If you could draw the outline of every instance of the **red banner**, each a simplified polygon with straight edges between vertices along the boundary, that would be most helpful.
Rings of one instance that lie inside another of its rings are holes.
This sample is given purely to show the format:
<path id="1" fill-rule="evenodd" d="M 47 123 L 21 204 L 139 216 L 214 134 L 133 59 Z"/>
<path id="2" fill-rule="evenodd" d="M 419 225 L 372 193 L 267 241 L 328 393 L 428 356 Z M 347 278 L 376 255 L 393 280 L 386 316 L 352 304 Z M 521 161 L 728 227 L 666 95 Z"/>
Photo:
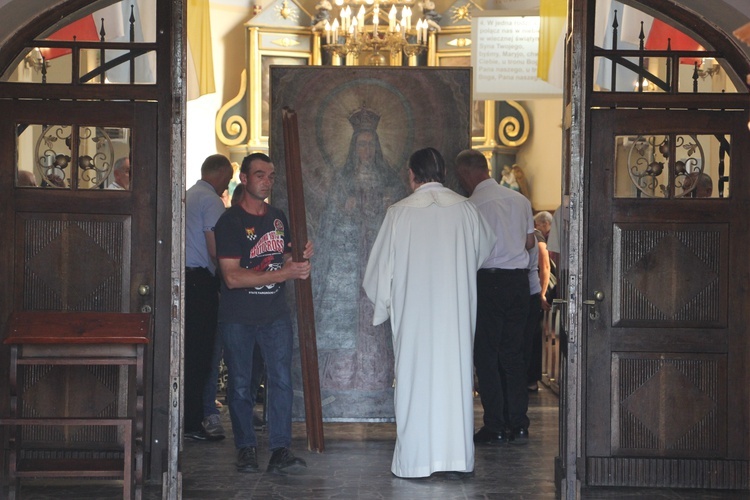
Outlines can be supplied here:
<path id="1" fill-rule="evenodd" d="M 47 37 L 48 40 L 67 41 L 73 41 L 74 37 L 78 41 L 99 41 L 99 33 L 92 15 L 89 15 L 70 24 L 64 27 Z M 42 48 L 41 51 L 47 61 L 71 53 L 71 49 L 57 48 Z"/>

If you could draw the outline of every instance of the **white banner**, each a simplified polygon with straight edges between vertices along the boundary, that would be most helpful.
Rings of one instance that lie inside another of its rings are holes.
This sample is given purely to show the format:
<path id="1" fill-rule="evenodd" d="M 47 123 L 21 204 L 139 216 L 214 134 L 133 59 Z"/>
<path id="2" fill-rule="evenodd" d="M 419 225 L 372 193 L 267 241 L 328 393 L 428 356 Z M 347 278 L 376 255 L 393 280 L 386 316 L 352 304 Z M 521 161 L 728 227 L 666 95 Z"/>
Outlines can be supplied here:
<path id="1" fill-rule="evenodd" d="M 481 13 L 472 19 L 472 66 L 474 70 L 474 100 L 521 100 L 561 96 L 563 90 L 537 77 L 539 28 L 540 20 L 537 12 L 494 11 Z"/>

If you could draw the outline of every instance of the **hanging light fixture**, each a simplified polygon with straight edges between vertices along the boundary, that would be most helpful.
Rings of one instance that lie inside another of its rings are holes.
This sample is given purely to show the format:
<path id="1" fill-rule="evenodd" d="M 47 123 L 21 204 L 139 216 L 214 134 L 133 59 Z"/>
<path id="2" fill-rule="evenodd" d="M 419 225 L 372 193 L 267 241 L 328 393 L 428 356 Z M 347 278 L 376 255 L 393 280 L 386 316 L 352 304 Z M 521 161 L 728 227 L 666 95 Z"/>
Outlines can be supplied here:
<path id="1" fill-rule="evenodd" d="M 342 58 L 350 54 L 357 56 L 365 52 L 372 52 L 367 61 L 369 65 L 386 65 L 386 59 L 381 52 L 402 52 L 409 57 L 419 55 L 427 48 L 429 32 L 439 30 L 439 24 L 421 18 L 413 20 L 412 6 L 415 0 L 334 0 L 339 9 L 338 16 L 331 21 L 329 12 L 331 6 L 328 0 L 321 0 L 316 7 L 317 12 L 315 30 L 320 31 L 324 49 Z"/>

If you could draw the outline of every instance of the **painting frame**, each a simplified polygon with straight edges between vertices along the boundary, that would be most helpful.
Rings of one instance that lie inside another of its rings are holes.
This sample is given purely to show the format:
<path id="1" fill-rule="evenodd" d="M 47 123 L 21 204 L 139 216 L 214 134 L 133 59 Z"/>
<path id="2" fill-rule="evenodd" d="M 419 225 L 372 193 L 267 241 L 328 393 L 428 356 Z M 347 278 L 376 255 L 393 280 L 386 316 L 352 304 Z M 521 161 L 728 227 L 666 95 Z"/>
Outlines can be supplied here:
<path id="1" fill-rule="evenodd" d="M 249 133 L 248 146 L 263 149 L 268 148 L 270 112 L 270 65 L 313 65 L 312 49 L 309 35 L 301 28 L 268 28 L 247 26 L 248 47 L 249 89 L 248 88 L 247 112 Z"/>
<path id="2" fill-rule="evenodd" d="M 441 67 L 472 67 L 471 60 L 470 39 L 464 30 L 446 30 L 438 36 L 437 50 L 435 54 L 435 65 Z M 495 101 L 489 100 L 472 100 L 472 145 L 480 148 L 493 147 L 497 142 L 495 134 Z"/>

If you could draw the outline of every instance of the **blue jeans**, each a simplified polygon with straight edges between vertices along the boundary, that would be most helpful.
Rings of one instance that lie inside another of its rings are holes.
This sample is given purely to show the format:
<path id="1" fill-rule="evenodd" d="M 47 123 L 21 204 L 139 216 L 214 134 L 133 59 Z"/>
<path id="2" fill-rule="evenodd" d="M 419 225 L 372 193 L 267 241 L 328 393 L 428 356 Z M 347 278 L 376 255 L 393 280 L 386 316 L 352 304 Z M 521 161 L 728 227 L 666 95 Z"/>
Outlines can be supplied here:
<path id="1" fill-rule="evenodd" d="M 217 333 L 213 353 L 211 372 L 208 379 L 203 392 L 203 414 L 204 418 L 213 414 L 220 415 L 220 411 L 216 405 L 221 360 L 223 356 L 223 345 L 221 339 L 221 335 Z M 252 394 L 257 394 L 262 383 L 265 372 L 265 364 L 260 349 L 255 349 L 252 373 L 251 386 Z"/>
<path id="2" fill-rule="evenodd" d="M 257 446 L 257 439 L 253 426 L 253 410 L 255 394 L 252 387 L 253 355 L 257 341 L 265 360 L 267 372 L 269 448 L 291 447 L 291 427 L 293 394 L 291 376 L 291 365 L 293 341 L 293 332 L 290 318 L 286 316 L 269 324 L 263 325 L 247 325 L 232 323 L 219 322 L 218 328 L 224 345 L 224 358 L 228 372 L 227 398 L 236 448 L 239 449 L 250 446 Z"/>

